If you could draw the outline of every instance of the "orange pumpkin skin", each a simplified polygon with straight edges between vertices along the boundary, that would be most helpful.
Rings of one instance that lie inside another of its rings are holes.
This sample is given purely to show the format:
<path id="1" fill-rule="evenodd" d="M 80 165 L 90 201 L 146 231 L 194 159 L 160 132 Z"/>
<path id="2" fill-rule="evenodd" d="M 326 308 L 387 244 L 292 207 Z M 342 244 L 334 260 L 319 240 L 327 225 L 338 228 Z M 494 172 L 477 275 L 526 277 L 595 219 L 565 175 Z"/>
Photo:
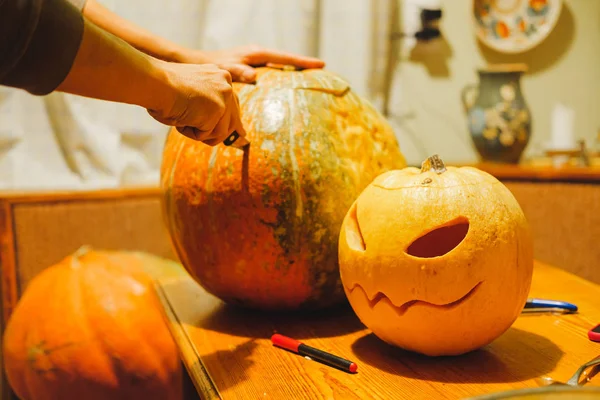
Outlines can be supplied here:
<path id="1" fill-rule="evenodd" d="M 65 399 L 108 400 L 161 399 L 182 399 L 182 371 L 177 349 L 161 313 L 160 306 L 153 290 L 151 277 L 145 269 L 149 256 L 135 253 L 94 251 L 83 247 L 77 252 L 43 271 L 31 281 L 11 316 L 5 330 L 3 344 L 6 377 L 16 395 L 23 400 Z"/>
<path id="2" fill-rule="evenodd" d="M 373 181 L 358 198 L 346 215 L 340 234 L 339 253 L 341 278 L 349 301 L 358 317 L 379 338 L 392 345 L 431 356 L 459 355 L 487 345 L 506 331 L 521 313 L 529 292 L 533 269 L 533 244 L 528 224 L 519 205 L 509 190 L 491 175 L 471 167 L 445 167 L 437 157 L 431 158 L 439 168 L 429 168 L 430 162 L 425 163 L 423 170 L 411 168 L 384 173 Z"/>
<path id="3" fill-rule="evenodd" d="M 238 96 L 244 124 L 250 144 L 249 149 L 241 150 L 220 145 L 213 147 L 191 140 L 172 129 L 166 141 L 161 172 L 165 220 L 175 249 L 190 275 L 209 292 L 229 303 L 266 310 L 323 308 L 345 300 L 339 277 L 337 257 L 337 241 L 344 214 L 362 189 L 382 172 L 406 166 L 392 130 L 383 117 L 367 102 L 351 91 L 347 83 L 332 73 L 322 70 L 289 71 L 260 67 L 256 84 L 235 84 L 234 89 Z"/>

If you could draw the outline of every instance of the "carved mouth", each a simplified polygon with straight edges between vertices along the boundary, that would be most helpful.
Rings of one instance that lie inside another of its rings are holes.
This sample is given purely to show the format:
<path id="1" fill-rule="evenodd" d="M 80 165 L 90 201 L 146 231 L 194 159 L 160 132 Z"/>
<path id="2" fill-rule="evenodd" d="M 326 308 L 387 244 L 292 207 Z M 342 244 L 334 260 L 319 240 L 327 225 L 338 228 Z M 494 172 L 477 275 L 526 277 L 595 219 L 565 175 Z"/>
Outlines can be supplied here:
<path id="1" fill-rule="evenodd" d="M 399 306 L 394 305 L 388 297 L 383 292 L 378 292 L 373 299 L 369 299 L 366 292 L 359 284 L 356 284 L 349 290 L 352 294 L 355 290 L 359 289 L 365 297 L 371 309 L 373 309 L 379 302 L 385 302 L 389 305 L 400 315 L 404 314 L 412 307 L 418 304 L 433 308 L 436 308 L 442 310 L 447 310 L 455 308 L 473 296 L 483 281 L 478 283 L 463 296 L 457 300 L 444 304 L 438 304 L 432 303 L 422 300 L 411 300 L 406 302 Z"/>

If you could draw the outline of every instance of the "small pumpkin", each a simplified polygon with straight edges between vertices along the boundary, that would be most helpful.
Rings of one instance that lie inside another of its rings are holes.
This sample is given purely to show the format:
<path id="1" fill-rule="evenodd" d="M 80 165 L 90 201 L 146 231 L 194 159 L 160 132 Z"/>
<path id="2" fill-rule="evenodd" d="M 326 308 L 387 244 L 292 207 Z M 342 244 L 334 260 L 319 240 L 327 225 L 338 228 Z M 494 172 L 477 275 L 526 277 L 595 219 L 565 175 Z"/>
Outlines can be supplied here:
<path id="1" fill-rule="evenodd" d="M 239 100 L 242 118 L 251 144 L 245 151 L 220 145 L 212 147 L 185 137 L 174 130 L 169 133 L 164 149 L 161 176 L 164 216 L 176 252 L 190 275 L 208 291 L 226 302 L 259 309 L 317 309 L 341 303 L 345 298 L 339 277 L 337 242 L 344 215 L 358 194 L 380 173 L 406 165 L 393 132 L 383 116 L 367 101 L 352 91 L 348 83 L 333 73 L 323 70 L 296 71 L 287 69 L 258 68 L 256 84 L 234 84 Z"/>
<path id="2" fill-rule="evenodd" d="M 409 350 L 432 356 L 461 354 L 487 345 L 508 329 L 519 315 L 526 301 L 532 279 L 533 265 L 533 244 L 527 221 L 518 203 L 506 186 L 487 173 L 472 167 L 447 167 L 437 155 L 426 160 L 421 169 L 412 167 L 385 173 L 376 178 L 361 194 L 347 213 L 340 234 L 339 256 L 341 277 L 346 294 L 356 314 L 373 333 L 387 343 Z"/>
<path id="3" fill-rule="evenodd" d="M 4 333 L 3 350 L 7 380 L 17 396 L 23 400 L 62 399 L 110 400 L 127 399 L 182 399 L 182 371 L 177 349 L 164 320 L 152 287 L 152 277 L 176 276 L 186 272 L 176 263 L 143 253 L 107 251 L 96 251 L 88 247 L 84 247 L 58 263 L 46 269 L 32 279 L 11 315 Z"/>

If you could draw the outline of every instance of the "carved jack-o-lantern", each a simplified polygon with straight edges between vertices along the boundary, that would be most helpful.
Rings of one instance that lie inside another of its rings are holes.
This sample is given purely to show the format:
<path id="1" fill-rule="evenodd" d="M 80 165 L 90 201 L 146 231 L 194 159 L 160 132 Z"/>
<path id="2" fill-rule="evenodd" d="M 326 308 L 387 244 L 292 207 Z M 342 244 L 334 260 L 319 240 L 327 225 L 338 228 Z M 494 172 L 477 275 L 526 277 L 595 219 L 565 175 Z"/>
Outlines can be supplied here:
<path id="1" fill-rule="evenodd" d="M 491 342 L 507 330 L 519 315 L 525 303 L 531 283 L 533 266 L 533 245 L 528 225 L 519 204 L 507 188 L 492 176 L 475 168 L 446 168 L 440 158 L 433 155 L 420 168 L 408 168 L 383 173 L 364 190 L 347 213 L 340 233 L 339 254 L 341 278 L 348 298 L 356 314 L 373 333 L 389 344 L 428 355 L 457 355 L 479 348 Z"/>

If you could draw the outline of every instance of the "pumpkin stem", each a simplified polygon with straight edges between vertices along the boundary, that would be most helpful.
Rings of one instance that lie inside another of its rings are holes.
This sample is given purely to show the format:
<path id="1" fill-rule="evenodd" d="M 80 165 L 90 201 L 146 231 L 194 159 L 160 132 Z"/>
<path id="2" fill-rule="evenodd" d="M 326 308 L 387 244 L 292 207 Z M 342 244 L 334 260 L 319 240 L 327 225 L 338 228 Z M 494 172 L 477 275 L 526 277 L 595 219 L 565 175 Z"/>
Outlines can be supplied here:
<path id="1" fill-rule="evenodd" d="M 72 254 L 71 259 L 71 266 L 72 268 L 76 268 L 80 267 L 80 258 L 91 251 L 92 251 L 92 247 L 88 245 L 83 245 L 80 247 Z"/>
<path id="2" fill-rule="evenodd" d="M 435 154 L 426 159 L 422 164 L 421 169 L 422 173 L 432 170 L 438 174 L 441 174 L 447 170 L 444 163 L 439 155 Z"/>

